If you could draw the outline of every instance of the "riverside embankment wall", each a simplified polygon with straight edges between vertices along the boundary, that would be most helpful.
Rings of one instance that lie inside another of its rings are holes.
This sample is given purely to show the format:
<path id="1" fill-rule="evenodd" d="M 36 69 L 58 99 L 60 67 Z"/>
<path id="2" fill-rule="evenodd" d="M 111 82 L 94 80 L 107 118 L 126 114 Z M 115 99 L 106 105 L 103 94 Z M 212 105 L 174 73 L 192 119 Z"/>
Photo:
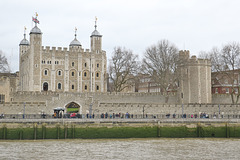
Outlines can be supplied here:
<path id="1" fill-rule="evenodd" d="M 7 122 L 6 120 L 0 122 L 0 139 L 4 140 L 8 140 L 41 139 L 61 139 L 84 138 L 147 138 L 151 137 L 152 138 L 169 137 L 174 138 L 203 137 L 240 138 L 240 123 L 220 121 L 187 121 L 160 121 L 155 120 L 153 121 L 93 121 L 65 121 L 61 120 L 55 121 L 21 121 L 11 121 Z"/>

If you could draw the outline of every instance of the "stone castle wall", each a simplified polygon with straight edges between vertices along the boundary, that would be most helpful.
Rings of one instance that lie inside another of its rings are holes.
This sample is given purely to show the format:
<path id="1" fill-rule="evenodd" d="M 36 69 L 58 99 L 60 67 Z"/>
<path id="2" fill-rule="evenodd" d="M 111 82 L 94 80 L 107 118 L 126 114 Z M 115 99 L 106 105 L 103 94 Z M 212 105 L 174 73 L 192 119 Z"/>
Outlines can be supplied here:
<path id="1" fill-rule="evenodd" d="M 212 104 L 185 104 L 182 106 L 181 104 L 177 104 L 177 95 L 173 94 L 168 96 L 160 93 L 67 93 L 45 92 L 17 92 L 14 96 L 14 102 L 10 102 L 2 104 L 0 104 L 0 113 L 11 114 L 23 114 L 24 103 L 25 101 L 25 114 L 39 114 L 43 112 L 49 114 L 53 114 L 53 109 L 59 107 L 64 107 L 68 104 L 72 102 L 77 103 L 80 107 L 80 113 L 85 114 L 89 112 L 89 107 L 92 102 L 92 113 L 99 114 L 108 112 L 109 114 L 116 113 L 122 113 L 139 114 L 139 115 L 143 114 L 143 109 L 145 114 L 149 114 L 153 115 L 162 114 L 182 114 L 182 112 L 189 114 L 199 114 L 200 112 L 204 112 L 210 114 L 218 113 L 225 114 L 240 114 L 240 105 L 220 104 L 220 109 L 218 103 Z M 218 99 L 230 99 L 226 96 L 216 96 L 213 98 L 213 102 L 218 101 Z M 165 102 L 168 100 L 168 103 Z"/>

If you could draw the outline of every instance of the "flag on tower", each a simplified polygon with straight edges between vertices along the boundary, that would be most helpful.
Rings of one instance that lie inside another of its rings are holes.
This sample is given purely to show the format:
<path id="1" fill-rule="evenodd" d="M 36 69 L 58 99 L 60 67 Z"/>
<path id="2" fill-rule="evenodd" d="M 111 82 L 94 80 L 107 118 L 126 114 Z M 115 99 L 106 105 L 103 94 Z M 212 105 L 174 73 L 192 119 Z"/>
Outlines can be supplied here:
<path id="1" fill-rule="evenodd" d="M 37 18 L 32 17 L 32 21 L 39 24 L 39 22 Z"/>

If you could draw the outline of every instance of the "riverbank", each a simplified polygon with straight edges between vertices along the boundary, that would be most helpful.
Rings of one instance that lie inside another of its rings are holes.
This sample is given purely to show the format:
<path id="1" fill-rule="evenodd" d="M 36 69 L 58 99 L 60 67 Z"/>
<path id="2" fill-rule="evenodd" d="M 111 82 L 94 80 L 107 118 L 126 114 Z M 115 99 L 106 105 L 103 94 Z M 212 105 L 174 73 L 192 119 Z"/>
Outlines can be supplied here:
<path id="1" fill-rule="evenodd" d="M 0 119 L 0 139 L 5 140 L 45 139 L 71 139 L 80 138 L 84 139 L 107 138 L 177 138 L 189 138 L 206 137 L 229 138 L 240 138 L 240 121 L 237 119 L 167 119 L 162 120 L 160 119 L 100 119 L 96 120 L 92 119 Z"/>

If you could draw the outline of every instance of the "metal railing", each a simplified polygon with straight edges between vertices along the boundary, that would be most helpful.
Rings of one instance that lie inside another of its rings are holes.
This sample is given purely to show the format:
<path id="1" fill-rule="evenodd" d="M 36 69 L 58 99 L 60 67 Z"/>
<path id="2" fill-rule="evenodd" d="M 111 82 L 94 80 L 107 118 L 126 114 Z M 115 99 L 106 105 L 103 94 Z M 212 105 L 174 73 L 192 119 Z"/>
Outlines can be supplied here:
<path id="1" fill-rule="evenodd" d="M 104 113 L 106 114 L 91 114 L 93 115 L 87 114 L 77 114 L 73 115 L 69 114 L 64 114 L 63 116 L 59 115 L 54 117 L 54 114 L 5 114 L 0 115 L 0 119 L 53 119 L 57 118 L 70 119 L 72 118 L 77 119 L 185 119 L 183 118 L 192 119 L 240 119 L 240 115 L 238 114 L 209 114 L 205 115 L 193 114 L 143 114 L 108 114 Z"/>

